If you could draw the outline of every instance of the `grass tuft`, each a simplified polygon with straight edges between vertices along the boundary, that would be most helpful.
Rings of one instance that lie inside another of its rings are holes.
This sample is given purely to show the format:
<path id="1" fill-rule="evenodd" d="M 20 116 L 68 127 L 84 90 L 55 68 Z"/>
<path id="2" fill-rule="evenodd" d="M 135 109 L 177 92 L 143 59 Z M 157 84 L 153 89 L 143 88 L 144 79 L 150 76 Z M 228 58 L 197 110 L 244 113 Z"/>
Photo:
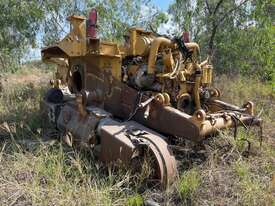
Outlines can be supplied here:
<path id="1" fill-rule="evenodd" d="M 128 198 L 127 202 L 127 206 L 140 206 L 144 205 L 144 201 L 141 195 L 137 194 L 138 195 L 135 195 L 131 197 Z"/>
<path id="2" fill-rule="evenodd" d="M 184 172 L 180 179 L 179 184 L 179 191 L 182 198 L 191 198 L 192 196 L 197 190 L 201 182 L 200 176 L 198 171 L 195 169 L 191 169 L 191 170 Z"/>

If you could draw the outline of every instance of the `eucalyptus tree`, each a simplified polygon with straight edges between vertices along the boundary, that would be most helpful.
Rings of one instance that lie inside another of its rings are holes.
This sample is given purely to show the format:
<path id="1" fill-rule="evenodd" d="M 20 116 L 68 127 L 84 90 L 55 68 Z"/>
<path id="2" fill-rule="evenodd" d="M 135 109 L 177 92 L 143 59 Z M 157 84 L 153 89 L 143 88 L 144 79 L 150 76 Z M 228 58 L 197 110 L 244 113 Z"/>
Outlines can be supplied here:
<path id="1" fill-rule="evenodd" d="M 175 30 L 178 31 L 182 30 L 189 31 L 193 40 L 199 42 L 202 47 L 202 54 L 210 56 L 218 71 L 224 72 L 250 74 L 259 74 L 266 79 L 271 79 L 274 72 L 274 59 L 272 61 L 272 56 L 274 57 L 274 47 L 272 41 L 274 41 L 274 37 L 272 37 L 272 20 L 274 23 L 274 5 L 271 0 L 234 0 L 230 1 L 226 0 L 176 0 L 169 6 L 169 13 L 176 24 Z"/>

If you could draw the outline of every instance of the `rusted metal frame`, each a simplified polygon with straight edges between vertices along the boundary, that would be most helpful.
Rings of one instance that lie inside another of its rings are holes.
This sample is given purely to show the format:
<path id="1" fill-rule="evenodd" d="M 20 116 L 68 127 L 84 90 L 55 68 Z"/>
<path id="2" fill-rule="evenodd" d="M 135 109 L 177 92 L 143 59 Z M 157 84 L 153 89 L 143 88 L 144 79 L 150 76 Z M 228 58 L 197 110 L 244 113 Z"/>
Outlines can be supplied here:
<path id="1" fill-rule="evenodd" d="M 138 129 L 145 132 L 135 135 L 135 137 L 142 142 L 149 142 L 145 145 L 153 152 L 155 160 L 157 161 L 157 169 L 161 184 L 164 188 L 169 185 L 177 175 L 177 171 L 175 159 L 171 151 L 168 150 L 168 144 L 164 141 L 164 137 L 141 125 L 133 121 L 120 123 L 110 119 L 107 123 L 100 126 L 101 150 L 99 158 L 103 161 L 106 162 L 114 161 L 116 159 L 123 159 L 122 164 L 129 164 L 135 152 L 139 145 L 134 143 L 131 138 L 127 135 L 130 128 Z M 106 138 L 109 138 L 108 142 Z"/>

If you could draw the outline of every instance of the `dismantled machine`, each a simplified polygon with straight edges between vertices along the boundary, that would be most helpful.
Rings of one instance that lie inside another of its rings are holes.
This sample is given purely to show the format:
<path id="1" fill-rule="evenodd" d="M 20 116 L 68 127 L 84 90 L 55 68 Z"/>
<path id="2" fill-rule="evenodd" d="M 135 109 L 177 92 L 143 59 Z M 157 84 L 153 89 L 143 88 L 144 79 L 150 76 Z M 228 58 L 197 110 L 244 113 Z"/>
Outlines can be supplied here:
<path id="1" fill-rule="evenodd" d="M 198 143 L 204 138 L 215 134 L 222 129 L 240 126 L 261 126 L 261 120 L 254 116 L 253 111 L 254 107 L 252 102 L 248 102 L 239 107 L 220 101 L 220 91 L 211 86 L 212 74 L 212 67 L 207 60 L 200 62 L 199 57 L 200 49 L 197 43 L 189 42 L 189 36 L 185 32 L 182 37 L 172 39 L 138 28 L 131 28 L 124 37 L 124 45 L 103 41 L 96 37 L 96 27 L 97 15 L 96 10 L 92 9 L 87 20 L 80 16 L 69 16 L 71 29 L 65 38 L 56 44 L 42 50 L 42 57 L 44 62 L 55 62 L 58 66 L 56 78 L 51 81 L 52 87 L 48 90 L 42 103 L 43 113 L 47 119 L 62 135 L 67 143 L 84 146 L 92 151 L 102 162 L 120 162 L 126 165 L 132 164 L 137 158 L 141 159 L 149 155 L 153 165 L 155 178 L 159 179 L 162 185 L 166 186 L 173 181 L 177 173 L 176 161 L 171 148 L 169 145 L 176 144 L 176 140 L 187 139 Z"/>

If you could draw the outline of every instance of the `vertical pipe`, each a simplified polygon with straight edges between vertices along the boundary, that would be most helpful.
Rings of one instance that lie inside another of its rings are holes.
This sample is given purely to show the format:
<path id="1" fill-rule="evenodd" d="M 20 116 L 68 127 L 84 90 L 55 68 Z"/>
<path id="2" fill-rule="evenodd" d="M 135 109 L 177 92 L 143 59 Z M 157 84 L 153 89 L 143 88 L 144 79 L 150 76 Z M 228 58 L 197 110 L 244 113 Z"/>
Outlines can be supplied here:
<path id="1" fill-rule="evenodd" d="M 197 65 L 196 64 L 197 69 L 196 67 L 195 80 L 195 84 L 193 92 L 194 98 L 196 109 L 197 110 L 201 109 L 201 105 L 200 100 L 199 90 L 201 79 L 201 68 Z"/>
<path id="2" fill-rule="evenodd" d="M 97 36 L 97 10 L 94 8 L 90 11 L 89 16 L 87 21 L 86 30 L 86 34 L 87 38 L 96 38 Z"/>

